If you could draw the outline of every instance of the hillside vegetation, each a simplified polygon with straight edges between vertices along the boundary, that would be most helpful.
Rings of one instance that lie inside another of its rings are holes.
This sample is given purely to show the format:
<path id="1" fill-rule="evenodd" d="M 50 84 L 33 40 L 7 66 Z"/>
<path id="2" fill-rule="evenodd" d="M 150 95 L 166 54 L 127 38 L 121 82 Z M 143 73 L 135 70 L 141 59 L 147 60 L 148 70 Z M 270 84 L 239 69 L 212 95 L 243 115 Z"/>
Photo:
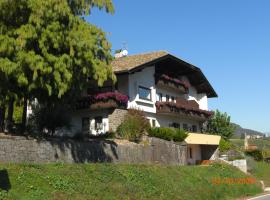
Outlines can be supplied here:
<path id="1" fill-rule="evenodd" d="M 263 180 L 265 184 L 266 187 L 270 187 L 270 163 L 262 162 L 255 162 L 253 165 L 253 167 L 251 171 L 252 174 L 259 180 Z"/>
<path id="2" fill-rule="evenodd" d="M 234 136 L 241 138 L 239 137 L 243 136 L 241 135 L 245 133 L 248 135 L 259 135 L 263 136 L 265 134 L 263 133 L 255 130 L 243 128 L 239 125 L 234 123 L 231 124 L 235 127 Z"/>
<path id="3" fill-rule="evenodd" d="M 42 199 L 72 199 L 77 200 L 81 199 L 85 200 L 90 199 L 161 199 L 202 200 L 209 199 L 213 200 L 218 199 L 232 199 L 249 195 L 253 195 L 261 192 L 260 187 L 256 184 L 213 184 L 213 179 L 222 178 L 242 178 L 247 176 L 233 167 L 216 164 L 208 167 L 196 166 L 185 166 L 181 167 L 173 166 L 148 165 L 84 164 L 48 164 L 44 165 L 20 164 L 0 164 L 1 174 L 1 180 L 0 187 L 8 190 L 8 192 L 0 191 L 0 199 L 37 200 Z"/>
<path id="4" fill-rule="evenodd" d="M 259 139 L 249 139 L 248 142 L 249 144 L 253 144 L 257 146 L 259 149 L 264 150 L 270 150 L 270 139 L 266 138 L 261 138 Z M 230 139 L 231 143 L 237 147 L 241 149 L 244 149 L 244 139 Z"/>

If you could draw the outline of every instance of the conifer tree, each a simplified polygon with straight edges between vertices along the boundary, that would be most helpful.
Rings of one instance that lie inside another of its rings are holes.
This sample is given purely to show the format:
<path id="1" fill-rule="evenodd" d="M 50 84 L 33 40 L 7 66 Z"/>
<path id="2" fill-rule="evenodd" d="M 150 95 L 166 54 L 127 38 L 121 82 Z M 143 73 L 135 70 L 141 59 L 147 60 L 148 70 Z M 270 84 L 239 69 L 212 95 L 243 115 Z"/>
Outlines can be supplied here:
<path id="1" fill-rule="evenodd" d="M 23 123 L 25 123 L 26 107 L 26 102 L 30 99 L 37 98 L 40 103 L 53 103 L 73 94 L 79 93 L 86 87 L 89 79 L 95 80 L 99 86 L 105 81 L 109 79 L 115 80 L 110 64 L 112 59 L 111 52 L 111 46 L 106 38 L 106 34 L 100 29 L 84 20 L 81 16 L 91 12 L 91 8 L 96 7 L 103 9 L 110 13 L 114 12 L 111 0 L 4 0 L 0 0 L 0 105 L 5 108 L 8 104 L 10 112 L 12 112 L 14 99 L 24 99 Z M 12 113 L 10 113 L 8 121 L 12 120 Z"/>

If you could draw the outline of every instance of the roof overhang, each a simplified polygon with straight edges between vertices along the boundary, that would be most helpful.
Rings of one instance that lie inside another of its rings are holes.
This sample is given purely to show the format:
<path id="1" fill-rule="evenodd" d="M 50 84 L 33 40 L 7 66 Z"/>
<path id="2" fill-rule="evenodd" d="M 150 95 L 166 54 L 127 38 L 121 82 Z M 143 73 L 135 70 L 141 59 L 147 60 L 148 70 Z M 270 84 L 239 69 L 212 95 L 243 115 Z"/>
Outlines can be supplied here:
<path id="1" fill-rule="evenodd" d="M 192 133 L 188 133 L 188 135 L 186 139 L 185 140 L 186 143 L 189 144 L 206 145 L 219 145 L 219 144 L 221 137 L 222 136 L 214 135 L 204 134 Z"/>
<path id="2" fill-rule="evenodd" d="M 215 91 L 210 83 L 201 70 L 201 69 L 187 62 L 182 60 L 179 58 L 172 55 L 168 53 L 169 54 L 164 55 L 149 62 L 146 62 L 140 65 L 134 67 L 130 69 L 120 70 L 115 71 L 113 72 L 117 75 L 126 74 L 136 73 L 134 72 L 140 71 L 147 67 L 155 66 L 158 63 L 164 61 L 168 59 L 172 60 L 178 63 L 182 66 L 185 66 L 190 72 L 186 74 L 188 77 L 193 79 L 190 81 L 195 83 L 192 83 L 198 91 L 200 93 L 206 93 L 207 97 L 209 98 L 218 97 L 217 93 Z"/>

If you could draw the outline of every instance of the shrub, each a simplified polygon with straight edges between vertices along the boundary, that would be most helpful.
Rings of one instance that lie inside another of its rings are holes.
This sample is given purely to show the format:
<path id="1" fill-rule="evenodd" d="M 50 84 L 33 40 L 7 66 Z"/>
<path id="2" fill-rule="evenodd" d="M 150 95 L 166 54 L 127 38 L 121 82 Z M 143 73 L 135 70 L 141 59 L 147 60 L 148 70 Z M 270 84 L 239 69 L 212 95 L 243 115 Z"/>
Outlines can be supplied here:
<path id="1" fill-rule="evenodd" d="M 127 114 L 126 115 L 124 120 L 117 129 L 117 134 L 122 138 L 127 139 L 131 141 L 138 141 L 144 133 L 146 133 L 150 127 L 150 126 L 149 122 L 145 116 L 143 111 L 138 110 L 134 109 L 129 109 Z"/>
<path id="2" fill-rule="evenodd" d="M 162 127 L 157 127 L 149 129 L 149 136 L 154 137 L 161 138 L 159 139 L 169 140 L 167 141 L 173 140 L 174 130 L 172 128 Z"/>
<path id="3" fill-rule="evenodd" d="M 185 141 L 184 140 L 188 135 L 186 131 L 182 129 L 176 128 L 178 129 L 174 129 L 175 132 L 173 140 L 179 142 Z"/>
<path id="4" fill-rule="evenodd" d="M 244 153 L 248 156 L 250 156 L 254 158 L 254 160 L 258 161 L 262 161 L 263 159 L 263 152 L 262 151 L 257 149 L 258 150 L 249 150 Z"/>
<path id="5" fill-rule="evenodd" d="M 58 129 L 65 128 L 70 129 L 71 118 L 69 114 L 70 112 L 69 107 L 65 105 L 58 103 L 56 104 L 52 104 L 42 105 L 40 104 L 33 106 L 33 112 L 30 116 L 29 122 L 32 126 L 29 128 L 30 130 L 45 133 L 47 133 L 53 136 Z"/>
<path id="6" fill-rule="evenodd" d="M 155 127 L 157 128 L 153 128 L 149 129 L 149 136 L 154 137 L 155 137 L 166 140 L 170 141 L 172 140 L 177 142 L 181 142 L 186 138 L 188 134 L 182 129 L 169 128 L 165 127 Z"/>
<path id="7" fill-rule="evenodd" d="M 232 147 L 232 145 L 230 141 L 224 140 L 222 137 L 219 144 L 219 149 L 221 152 L 225 152 L 231 149 Z"/>

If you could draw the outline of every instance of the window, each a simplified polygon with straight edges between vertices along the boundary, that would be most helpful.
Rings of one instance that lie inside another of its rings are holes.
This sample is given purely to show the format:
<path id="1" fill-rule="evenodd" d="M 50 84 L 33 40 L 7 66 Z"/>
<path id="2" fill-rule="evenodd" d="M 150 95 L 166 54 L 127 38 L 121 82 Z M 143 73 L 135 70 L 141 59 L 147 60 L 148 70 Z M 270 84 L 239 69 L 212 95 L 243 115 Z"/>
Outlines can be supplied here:
<path id="1" fill-rule="evenodd" d="M 196 125 L 192 125 L 192 132 L 196 133 L 197 131 L 197 126 Z"/>
<path id="2" fill-rule="evenodd" d="M 139 92 L 138 90 L 139 96 L 139 98 L 142 99 L 151 101 L 152 97 L 151 99 L 151 89 L 145 87 L 139 86 Z"/>
<path id="3" fill-rule="evenodd" d="M 156 120 L 154 119 L 152 119 L 152 127 L 156 127 Z"/>
<path id="4" fill-rule="evenodd" d="M 171 127 L 176 128 L 180 128 L 180 124 L 179 123 L 175 123 L 175 122 L 171 124 Z"/>
<path id="5" fill-rule="evenodd" d="M 95 117 L 95 130 L 102 130 L 103 128 L 102 117 Z"/>
<path id="6" fill-rule="evenodd" d="M 169 102 L 170 98 L 170 96 L 168 95 L 166 95 L 166 102 Z"/>
<path id="7" fill-rule="evenodd" d="M 171 96 L 171 101 L 174 102 L 175 102 L 175 97 L 173 96 Z"/>
<path id="8" fill-rule="evenodd" d="M 161 102 L 163 97 L 162 93 L 157 93 L 157 101 L 160 101 Z"/>
<path id="9" fill-rule="evenodd" d="M 183 124 L 183 129 L 186 131 L 188 131 L 188 125 L 187 124 Z"/>
<path id="10" fill-rule="evenodd" d="M 189 148 L 189 158 L 192 159 L 193 157 L 192 152 L 192 148 Z"/>

